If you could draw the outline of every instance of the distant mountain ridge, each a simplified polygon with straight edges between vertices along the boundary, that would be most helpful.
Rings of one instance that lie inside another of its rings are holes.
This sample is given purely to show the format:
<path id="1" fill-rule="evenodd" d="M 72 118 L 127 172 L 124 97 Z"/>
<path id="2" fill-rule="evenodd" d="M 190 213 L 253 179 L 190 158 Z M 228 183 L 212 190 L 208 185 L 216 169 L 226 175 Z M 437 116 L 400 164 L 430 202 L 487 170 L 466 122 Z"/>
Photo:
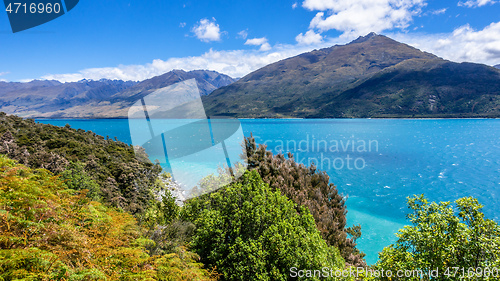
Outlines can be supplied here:
<path id="1" fill-rule="evenodd" d="M 214 71 L 202 70 L 196 70 L 187 72 L 182 70 L 175 70 L 140 82 L 102 79 L 97 81 L 89 80 L 82 80 L 77 82 L 63 83 L 53 80 L 35 80 L 27 83 L 11 82 L 0 82 L 0 111 L 24 117 L 69 118 L 122 118 L 127 116 L 128 107 L 140 98 L 158 89 L 189 79 L 196 79 L 201 95 L 208 95 L 219 87 L 228 85 L 237 80 L 225 75 Z"/>
<path id="2" fill-rule="evenodd" d="M 0 82 L 0 111 L 25 117 L 66 118 L 127 118 L 129 107 L 141 98 L 161 88 L 190 79 L 195 79 L 201 94 L 205 110 L 210 117 L 216 115 L 253 118 L 350 118 L 387 117 L 402 118 L 423 117 L 455 118 L 468 117 L 500 117 L 500 65 L 492 66 L 472 63 L 454 63 L 384 36 L 371 33 L 345 45 L 338 45 L 301 54 L 266 66 L 253 72 L 238 80 L 214 71 L 202 70 L 186 71 L 176 70 L 139 82 L 102 79 L 98 81 L 85 80 L 69 83 L 54 81 L 34 81 L 27 83 L 16 83 Z M 188 110 L 188 105 L 178 110 Z"/>
<path id="3" fill-rule="evenodd" d="M 234 83 L 216 90 L 210 95 L 203 98 L 205 107 L 209 115 L 224 115 L 253 118 L 277 118 L 288 117 L 319 118 L 386 117 L 500 117 L 500 71 L 490 66 L 470 63 L 454 63 L 383 36 L 371 33 L 346 45 L 339 45 L 306 53 L 271 64 L 249 74 Z"/>

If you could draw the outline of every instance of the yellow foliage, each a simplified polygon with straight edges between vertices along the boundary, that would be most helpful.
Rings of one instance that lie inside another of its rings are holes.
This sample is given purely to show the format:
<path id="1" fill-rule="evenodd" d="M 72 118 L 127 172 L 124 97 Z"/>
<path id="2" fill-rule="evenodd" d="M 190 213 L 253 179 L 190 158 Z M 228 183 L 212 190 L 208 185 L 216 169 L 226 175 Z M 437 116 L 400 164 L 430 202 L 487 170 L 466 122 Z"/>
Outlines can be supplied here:
<path id="1" fill-rule="evenodd" d="M 78 192 L 67 188 L 61 180 L 46 170 L 41 169 L 35 170 L 17 164 L 13 161 L 0 155 L 0 280 L 26 279 L 47 280 L 211 280 L 214 275 L 202 269 L 202 265 L 195 261 L 199 258 L 194 254 L 183 249 L 178 253 L 161 256 L 149 256 L 144 246 L 155 242 L 141 236 L 143 232 L 132 215 L 89 200 L 84 191 Z"/>

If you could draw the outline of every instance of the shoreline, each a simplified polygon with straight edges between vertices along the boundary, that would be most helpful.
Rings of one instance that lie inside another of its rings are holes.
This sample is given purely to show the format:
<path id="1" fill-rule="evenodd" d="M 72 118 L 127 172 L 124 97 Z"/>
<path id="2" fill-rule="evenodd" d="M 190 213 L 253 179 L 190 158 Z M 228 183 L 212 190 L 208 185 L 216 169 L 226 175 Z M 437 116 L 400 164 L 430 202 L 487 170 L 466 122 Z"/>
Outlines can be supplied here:
<path id="1" fill-rule="evenodd" d="M 435 117 L 429 116 L 431 117 L 385 117 L 347 118 L 340 117 L 328 118 L 246 118 L 233 118 L 240 120 L 500 120 L 500 117 Z M 86 121 L 93 120 L 91 121 L 100 120 L 127 120 L 130 118 L 120 117 L 115 117 L 103 118 L 99 117 L 95 118 L 86 118 L 82 117 L 68 118 L 64 118 L 56 117 L 58 118 L 40 117 L 23 117 L 24 119 L 41 120 L 59 120 Z M 131 120 L 142 120 L 139 118 L 131 118 Z M 171 119 L 174 120 L 189 120 L 191 119 Z M 170 120 L 168 119 L 159 119 L 162 120 Z M 200 120 L 192 118 L 192 120 Z"/>

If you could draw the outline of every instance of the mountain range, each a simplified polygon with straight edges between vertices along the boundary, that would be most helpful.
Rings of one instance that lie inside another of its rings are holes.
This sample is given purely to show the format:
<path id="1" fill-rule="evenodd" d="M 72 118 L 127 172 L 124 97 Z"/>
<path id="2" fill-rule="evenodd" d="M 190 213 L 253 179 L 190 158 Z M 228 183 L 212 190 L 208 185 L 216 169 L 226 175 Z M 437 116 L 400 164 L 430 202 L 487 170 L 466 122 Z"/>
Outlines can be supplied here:
<path id="1" fill-rule="evenodd" d="M 34 81 L 27 83 L 0 82 L 0 111 L 25 117 L 66 118 L 125 118 L 131 105 L 154 91 L 188 79 L 195 78 L 208 116 L 216 115 L 253 118 L 311 118 L 424 117 L 500 117 L 500 64 L 493 67 L 481 64 L 452 62 L 381 35 L 371 33 L 345 45 L 338 45 L 305 53 L 268 65 L 249 74 L 238 80 L 214 71 L 202 70 L 188 71 L 176 70 L 139 82 L 102 79 L 98 81 L 85 80 L 69 83 L 54 81 Z"/>
<path id="2" fill-rule="evenodd" d="M 0 82 L 0 111 L 24 117 L 67 118 L 122 118 L 127 116 L 128 108 L 139 99 L 158 89 L 189 79 L 195 78 L 201 95 L 207 95 L 216 89 L 231 84 L 237 80 L 226 75 L 206 70 L 197 70 L 188 72 L 181 70 L 175 70 L 140 82 L 102 79 L 98 81 L 82 80 L 77 82 L 63 83 L 58 81 L 36 80 L 27 83 L 9 82 Z"/>
<path id="3" fill-rule="evenodd" d="M 383 36 L 371 33 L 346 45 L 339 45 L 306 53 L 271 64 L 249 74 L 234 83 L 222 88 L 203 98 L 205 108 L 209 115 L 225 115 L 239 117 L 279 118 L 288 117 L 316 118 L 389 117 L 500 117 L 500 70 L 486 65 L 470 63 L 454 63 Z"/>

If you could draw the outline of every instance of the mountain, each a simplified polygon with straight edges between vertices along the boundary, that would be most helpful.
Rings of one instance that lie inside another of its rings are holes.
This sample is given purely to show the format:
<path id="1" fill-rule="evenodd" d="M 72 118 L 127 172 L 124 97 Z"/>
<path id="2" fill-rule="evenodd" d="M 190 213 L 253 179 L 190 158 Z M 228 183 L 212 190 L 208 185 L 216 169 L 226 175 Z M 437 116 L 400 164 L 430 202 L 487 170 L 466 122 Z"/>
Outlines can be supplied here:
<path id="1" fill-rule="evenodd" d="M 249 74 L 229 86 L 223 87 L 203 98 L 206 111 L 210 115 L 224 115 L 240 117 L 274 118 L 285 117 L 304 117 L 327 118 L 360 117 L 500 117 L 500 70 L 485 65 L 469 63 L 454 63 L 393 40 L 385 36 L 371 33 L 346 45 L 339 45 L 306 53 L 271 64 Z"/>
<path id="2" fill-rule="evenodd" d="M 167 73 L 140 82 L 102 79 L 98 81 L 86 80 L 68 83 L 62 83 L 57 81 L 37 80 L 26 83 L 10 82 L 0 82 L 0 111 L 25 117 L 68 118 L 122 118 L 127 116 L 129 106 L 139 99 L 156 90 L 178 82 L 195 78 L 201 95 L 208 95 L 219 87 L 228 85 L 236 80 L 228 76 L 214 71 L 198 70 L 187 72 L 180 70 L 174 70 Z"/>
<path id="3" fill-rule="evenodd" d="M 183 81 L 195 78 L 201 95 L 208 95 L 221 86 L 226 86 L 236 81 L 236 80 L 226 75 L 214 71 L 202 70 L 196 70 L 188 72 L 181 70 L 174 70 L 167 73 L 143 81 L 121 92 L 112 95 L 111 99 L 116 100 L 129 99 L 133 99 L 134 103 L 139 98 L 144 96 L 152 92 L 157 89 L 161 88 Z"/>
<path id="4" fill-rule="evenodd" d="M 114 80 L 107 80 L 103 79 L 98 81 L 84 80 L 68 83 L 63 83 L 56 81 L 43 81 L 35 80 L 27 83 L 9 82 L 0 82 L 0 110 L 9 113 L 17 114 L 23 116 L 50 114 L 55 111 L 63 111 L 75 106 L 95 100 L 103 100 L 110 95 L 124 90 L 138 83 L 137 82 Z"/>
<path id="5" fill-rule="evenodd" d="M 500 64 L 496 65 L 493 67 L 500 69 Z"/>

